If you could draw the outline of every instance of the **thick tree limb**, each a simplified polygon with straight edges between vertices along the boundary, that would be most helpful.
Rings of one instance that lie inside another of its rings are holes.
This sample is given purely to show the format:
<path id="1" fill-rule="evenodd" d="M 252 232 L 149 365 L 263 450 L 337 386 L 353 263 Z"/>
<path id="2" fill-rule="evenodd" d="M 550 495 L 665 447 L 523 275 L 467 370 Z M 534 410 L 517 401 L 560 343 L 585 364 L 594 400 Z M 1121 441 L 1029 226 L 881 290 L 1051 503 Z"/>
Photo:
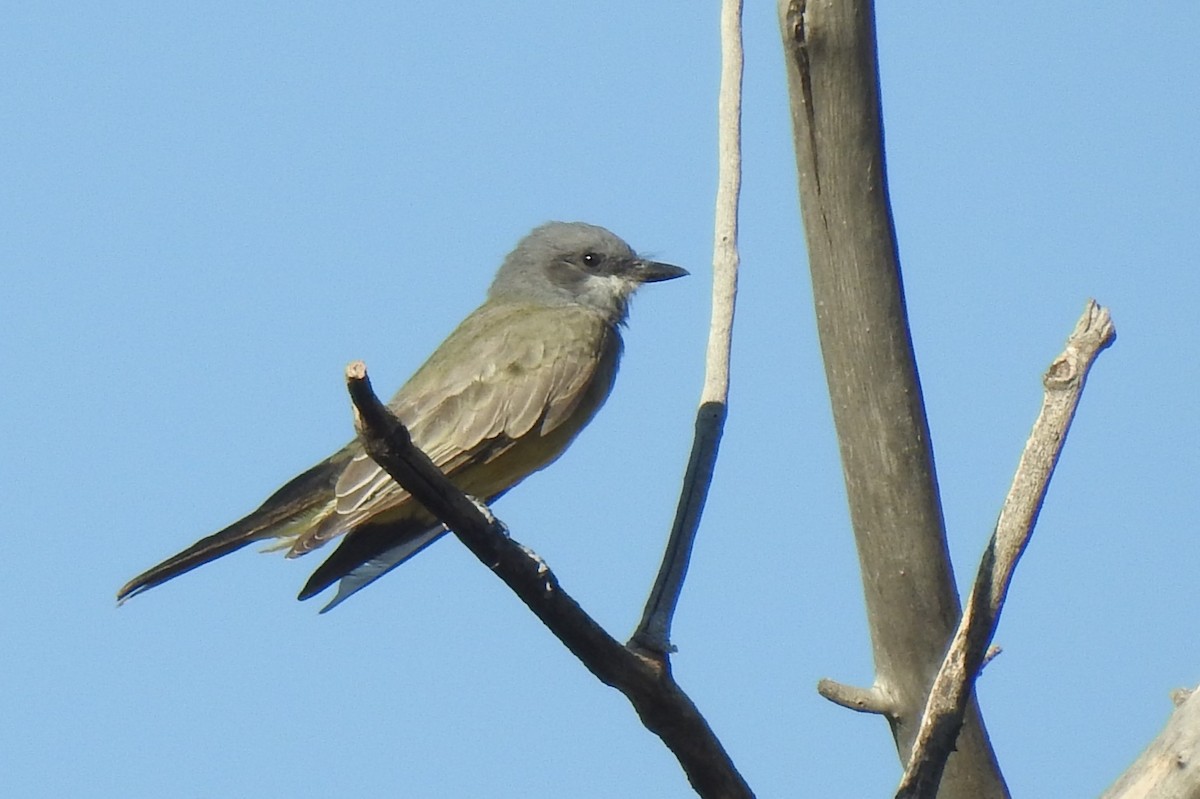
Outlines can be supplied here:
<path id="1" fill-rule="evenodd" d="M 1061 354 L 1053 362 L 1043 378 L 1045 392 L 1042 408 L 1027 442 L 999 519 L 983 558 L 965 612 L 932 687 L 908 765 L 896 795 L 903 799 L 935 796 L 943 768 L 955 744 L 966 706 L 997 626 L 1014 570 L 1030 539 L 1090 369 L 1099 353 L 1115 340 L 1115 330 L 1108 311 L 1090 300 Z"/>
<path id="2" fill-rule="evenodd" d="M 646 650 L 664 653 L 671 652 L 670 630 L 711 482 L 727 412 L 731 344 L 739 262 L 737 246 L 738 205 L 741 180 L 740 124 L 743 63 L 741 20 L 742 0 L 724 0 L 721 17 L 722 67 L 718 109 L 718 181 L 713 268 L 713 303 L 706 359 L 706 376 L 696 420 L 693 446 L 662 565 L 632 640 Z"/>
<path id="3" fill-rule="evenodd" d="M 889 698 L 876 706 L 885 709 L 902 761 L 907 762 L 931 681 L 942 659 L 960 610 L 946 543 L 929 434 L 908 326 L 886 180 L 872 2 L 865 0 L 780 0 L 779 7 L 793 123 L 801 202 L 819 332 L 862 575 L 876 669 L 875 686 L 864 694 Z M 1008 794 L 977 709 L 972 704 L 942 784 L 942 797 L 1004 798 Z"/>
<path id="4" fill-rule="evenodd" d="M 1196 799 L 1200 794 L 1200 687 L 1191 691 L 1179 691 L 1175 699 L 1176 708 L 1163 731 L 1147 748 L 1113 786 L 1102 794 L 1101 799 Z"/>
<path id="5" fill-rule="evenodd" d="M 703 797 L 750 797 L 754 796 L 697 708 L 673 679 L 667 656 L 628 649 L 606 633 L 563 589 L 544 561 L 508 536 L 502 523 L 456 488 L 422 451 L 416 448 L 403 424 L 382 404 L 372 390 L 363 362 L 354 362 L 346 370 L 347 385 L 355 410 L 355 426 L 369 455 L 401 485 L 448 527 L 479 560 L 492 569 L 598 679 L 622 692 L 633 705 L 644 725 L 658 736 L 676 756 L 695 790 Z"/>

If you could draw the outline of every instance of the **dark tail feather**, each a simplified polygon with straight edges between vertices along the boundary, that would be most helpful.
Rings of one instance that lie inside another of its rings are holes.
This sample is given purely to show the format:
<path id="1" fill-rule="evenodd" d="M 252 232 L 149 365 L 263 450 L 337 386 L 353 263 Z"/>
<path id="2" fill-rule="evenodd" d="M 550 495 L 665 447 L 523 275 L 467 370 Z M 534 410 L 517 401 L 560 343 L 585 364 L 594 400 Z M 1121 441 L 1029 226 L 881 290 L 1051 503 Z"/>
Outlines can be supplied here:
<path id="1" fill-rule="evenodd" d="M 368 560 L 348 572 L 338 580 L 336 594 L 319 612 L 323 614 L 331 610 L 351 596 L 382 577 L 427 547 L 447 532 L 444 525 L 438 524 L 406 540 L 378 556 Z"/>
<path id="2" fill-rule="evenodd" d="M 339 546 L 315 571 L 297 598 L 301 600 L 309 599 L 340 580 L 337 596 L 320 612 L 327 612 L 353 594 L 370 584 L 420 552 L 448 530 L 439 522 L 432 524 L 414 519 L 386 524 L 364 524 L 346 534 Z M 501 491 L 488 499 L 487 504 L 492 504 L 507 491 Z"/>
<path id="3" fill-rule="evenodd" d="M 117 592 L 118 605 L 131 597 L 215 559 L 252 543 L 263 528 L 255 523 L 257 514 L 252 514 L 217 533 L 200 540 L 187 549 L 153 567 L 134 578 Z"/>
<path id="4" fill-rule="evenodd" d="M 314 572 L 298 596 L 299 600 L 306 600 L 316 595 L 361 566 L 408 541 L 419 538 L 430 529 L 430 523 L 406 520 L 389 524 L 365 524 L 349 532 L 343 539 L 337 548 Z"/>
<path id="5" fill-rule="evenodd" d="M 190 547 L 137 576 L 120 589 L 117 594 L 118 603 L 215 559 L 239 549 L 255 541 L 274 537 L 281 526 L 288 523 L 302 523 L 306 514 L 314 514 L 330 502 L 337 477 L 350 455 L 347 450 L 343 450 L 291 480 L 268 498 L 260 508 L 226 528 L 197 542 Z"/>

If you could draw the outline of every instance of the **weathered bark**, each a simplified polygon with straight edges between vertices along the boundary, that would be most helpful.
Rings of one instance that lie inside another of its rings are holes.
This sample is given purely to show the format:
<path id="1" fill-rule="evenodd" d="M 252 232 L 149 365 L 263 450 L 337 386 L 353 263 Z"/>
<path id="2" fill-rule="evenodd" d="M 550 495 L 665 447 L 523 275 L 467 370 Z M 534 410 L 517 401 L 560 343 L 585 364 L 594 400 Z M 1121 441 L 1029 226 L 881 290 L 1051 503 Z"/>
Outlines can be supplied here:
<path id="1" fill-rule="evenodd" d="M 1176 708 L 1163 731 L 1147 748 L 1121 777 L 1102 795 L 1101 799 L 1200 799 L 1200 687 L 1191 691 L 1179 691 L 1176 700 Z"/>
<path id="2" fill-rule="evenodd" d="M 896 241 L 887 193 L 872 3 L 865 0 L 780 1 L 780 13 L 793 122 L 801 201 L 819 331 L 863 581 L 876 668 L 875 686 L 858 691 L 826 682 L 823 693 L 858 708 L 887 716 L 902 762 L 907 762 L 930 686 L 961 611 L 948 555 L 928 428 L 907 321 Z M 1004 797 L 1008 795 L 978 710 L 973 701 L 942 781 L 941 797 Z"/>

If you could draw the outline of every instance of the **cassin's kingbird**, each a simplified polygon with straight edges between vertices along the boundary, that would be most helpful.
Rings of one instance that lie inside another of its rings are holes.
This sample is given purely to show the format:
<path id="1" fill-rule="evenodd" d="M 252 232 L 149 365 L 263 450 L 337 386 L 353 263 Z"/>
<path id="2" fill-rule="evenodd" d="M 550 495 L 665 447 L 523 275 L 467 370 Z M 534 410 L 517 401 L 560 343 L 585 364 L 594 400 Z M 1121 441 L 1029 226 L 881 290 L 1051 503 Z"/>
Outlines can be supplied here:
<path id="1" fill-rule="evenodd" d="M 413 440 L 464 492 L 491 502 L 532 473 L 556 460 L 606 400 L 612 388 L 623 346 L 619 329 L 627 317 L 629 299 L 640 285 L 687 275 L 683 268 L 641 259 L 623 240 L 601 227 L 580 223 L 550 222 L 531 231 L 506 258 L 489 289 L 486 301 L 460 324 L 388 403 L 409 429 Z M 305 600 L 339 581 L 339 590 L 326 611 L 444 535 L 446 529 L 370 459 L 357 440 L 284 485 L 251 514 L 134 578 L 117 593 L 119 602 L 259 539 L 280 539 L 271 549 L 286 549 L 288 557 L 300 556 L 339 536 L 346 536 L 329 558 L 315 571 L 298 597 Z"/>

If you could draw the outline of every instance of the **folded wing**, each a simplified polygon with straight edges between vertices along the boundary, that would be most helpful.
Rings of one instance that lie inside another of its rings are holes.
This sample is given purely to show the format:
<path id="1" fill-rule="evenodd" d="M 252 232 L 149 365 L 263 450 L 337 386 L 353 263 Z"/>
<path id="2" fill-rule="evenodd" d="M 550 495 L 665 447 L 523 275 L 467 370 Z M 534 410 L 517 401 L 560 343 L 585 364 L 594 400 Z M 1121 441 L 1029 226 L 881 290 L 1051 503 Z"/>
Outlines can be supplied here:
<path id="1" fill-rule="evenodd" d="M 414 441 L 464 492 L 485 499 L 495 498 L 529 474 L 554 461 L 603 403 L 612 387 L 621 350 L 620 336 L 600 315 L 586 309 L 491 305 L 469 316 L 389 403 L 409 429 Z M 300 555 L 345 532 L 346 539 L 305 585 L 301 598 L 312 596 L 338 580 L 352 576 L 356 584 L 344 586 L 335 603 L 381 576 L 443 533 L 439 524 L 363 452 L 348 463 L 335 484 L 335 511 L 293 542 L 289 555 Z"/>

